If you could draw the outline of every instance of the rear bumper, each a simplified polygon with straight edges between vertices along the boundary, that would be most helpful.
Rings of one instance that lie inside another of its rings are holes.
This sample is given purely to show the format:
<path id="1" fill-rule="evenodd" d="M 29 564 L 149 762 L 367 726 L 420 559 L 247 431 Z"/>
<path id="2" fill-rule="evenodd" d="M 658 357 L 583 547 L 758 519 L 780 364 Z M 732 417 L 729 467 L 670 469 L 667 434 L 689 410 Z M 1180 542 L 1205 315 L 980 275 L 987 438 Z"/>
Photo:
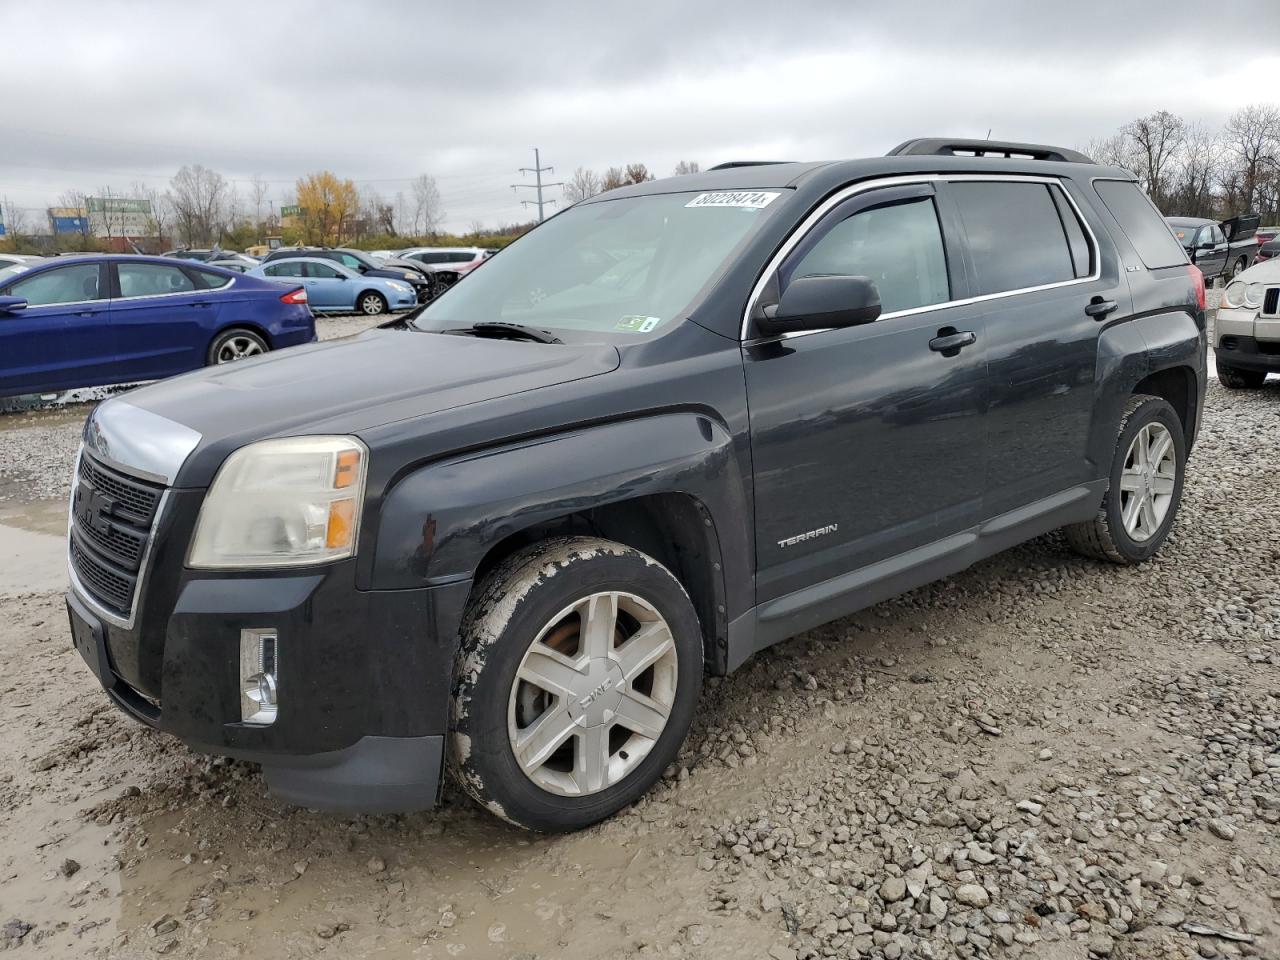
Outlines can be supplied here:
<path id="1" fill-rule="evenodd" d="M 184 571 L 163 632 L 163 650 L 152 652 L 160 677 L 140 673 L 134 644 L 148 644 L 147 634 L 125 637 L 118 626 L 106 624 L 74 590 L 67 597 L 75 645 L 115 705 L 140 722 L 176 736 L 194 750 L 260 763 L 272 795 L 285 802 L 339 812 L 403 812 L 431 807 L 438 797 L 448 720 L 457 629 L 471 584 L 462 582 L 424 589 L 373 591 L 355 590 L 353 560 L 314 573 L 250 576 Z M 242 630 L 270 630 L 278 637 L 279 715 L 268 727 L 242 722 L 240 640 Z"/>

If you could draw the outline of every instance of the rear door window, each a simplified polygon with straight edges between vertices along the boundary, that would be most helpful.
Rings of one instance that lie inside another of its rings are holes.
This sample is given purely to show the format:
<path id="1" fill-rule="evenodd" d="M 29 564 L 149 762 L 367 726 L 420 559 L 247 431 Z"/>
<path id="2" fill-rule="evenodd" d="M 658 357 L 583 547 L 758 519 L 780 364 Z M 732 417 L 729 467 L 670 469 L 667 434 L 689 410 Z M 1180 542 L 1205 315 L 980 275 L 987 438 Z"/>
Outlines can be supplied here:
<path id="1" fill-rule="evenodd" d="M 264 273 L 269 276 L 276 277 L 303 277 L 303 264 L 298 261 L 283 261 L 264 268 Z"/>
<path id="2" fill-rule="evenodd" d="M 1038 287 L 1074 280 L 1077 276 L 1077 266 L 1058 207 L 1048 185 L 1036 182 L 958 181 L 948 185 L 963 222 L 968 249 L 974 270 L 974 295 L 987 295 Z"/>
<path id="3" fill-rule="evenodd" d="M 1113 215 L 1145 266 L 1149 269 L 1187 264 L 1187 258 L 1182 246 L 1152 203 L 1133 181 L 1095 181 L 1095 190 L 1109 211 Z"/>
<path id="4" fill-rule="evenodd" d="M 195 284 L 181 267 L 147 263 L 118 262 L 117 267 L 121 298 L 128 298 L 154 296 L 189 292 L 195 289 Z"/>
<path id="5" fill-rule="evenodd" d="M 230 284 L 233 278 L 210 270 L 203 270 L 197 269 L 193 271 L 199 278 L 206 289 L 219 289 Z M 246 267 L 234 266 L 230 266 L 225 269 L 237 270 L 242 273 Z"/>

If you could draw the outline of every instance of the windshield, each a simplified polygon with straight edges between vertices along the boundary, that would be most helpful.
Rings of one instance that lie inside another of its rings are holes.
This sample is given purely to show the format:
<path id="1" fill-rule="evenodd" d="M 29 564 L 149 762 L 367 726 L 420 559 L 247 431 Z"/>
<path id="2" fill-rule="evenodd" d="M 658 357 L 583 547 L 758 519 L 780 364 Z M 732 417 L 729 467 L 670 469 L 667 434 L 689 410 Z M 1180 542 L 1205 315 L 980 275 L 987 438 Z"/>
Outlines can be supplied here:
<path id="1" fill-rule="evenodd" d="M 677 320 L 733 253 L 776 207 L 780 191 L 738 191 L 734 192 L 652 195 L 580 204 L 550 220 L 494 258 L 416 315 L 411 323 L 418 329 L 439 332 L 486 322 L 512 323 L 542 329 L 586 332 L 624 339 L 650 334 Z"/>
<path id="2" fill-rule="evenodd" d="M 0 270 L 0 285 L 2 285 L 16 276 L 30 269 L 30 265 L 23 263 L 17 263 L 4 268 Z"/>
<path id="3" fill-rule="evenodd" d="M 1175 236 L 1184 248 L 1191 249 L 1194 243 L 1197 233 L 1200 228 L 1200 224 L 1185 225 L 1171 224 L 1170 228 Z M 1207 233 L 1205 239 L 1209 239 Z"/>

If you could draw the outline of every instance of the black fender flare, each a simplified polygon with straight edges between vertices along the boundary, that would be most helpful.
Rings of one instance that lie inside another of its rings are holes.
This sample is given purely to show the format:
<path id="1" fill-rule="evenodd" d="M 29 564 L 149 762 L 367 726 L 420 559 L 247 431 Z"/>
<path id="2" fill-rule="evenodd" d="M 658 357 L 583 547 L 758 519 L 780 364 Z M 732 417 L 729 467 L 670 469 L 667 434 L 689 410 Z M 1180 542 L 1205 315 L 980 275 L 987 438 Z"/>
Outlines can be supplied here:
<path id="1" fill-rule="evenodd" d="M 385 494 L 378 511 L 369 586 L 375 589 L 403 589 L 439 586 L 471 579 L 489 550 L 514 534 L 574 514 L 657 494 L 684 494 L 697 502 L 715 553 L 707 558 L 722 585 L 727 617 L 752 605 L 754 546 L 750 533 L 751 504 L 730 433 L 723 423 L 697 411 L 680 411 L 612 422 L 474 451 L 424 465 L 400 477 Z"/>

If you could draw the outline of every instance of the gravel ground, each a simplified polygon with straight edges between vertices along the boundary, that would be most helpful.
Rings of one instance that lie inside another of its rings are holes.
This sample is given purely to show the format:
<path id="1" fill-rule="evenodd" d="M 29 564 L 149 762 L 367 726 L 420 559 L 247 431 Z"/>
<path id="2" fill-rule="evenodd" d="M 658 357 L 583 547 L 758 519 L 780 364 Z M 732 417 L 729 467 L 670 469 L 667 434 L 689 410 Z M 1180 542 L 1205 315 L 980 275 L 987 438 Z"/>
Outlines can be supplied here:
<path id="1" fill-rule="evenodd" d="M 274 805 L 253 766 L 194 754 L 168 737 L 137 726 L 109 707 L 69 645 L 57 594 L 33 593 L 7 604 L 0 635 L 0 924 L 0 941 L 40 956 L 339 957 L 619 958 L 1030 957 L 1057 959 L 1280 956 L 1280 520 L 1266 484 L 1280 469 L 1280 381 L 1254 392 L 1228 392 L 1211 383 L 1202 434 L 1189 468 L 1179 520 L 1158 558 L 1136 569 L 1082 561 L 1051 534 L 951 577 L 763 652 L 732 677 L 710 681 L 692 736 L 662 785 L 616 819 L 568 838 L 534 838 L 509 829 L 450 791 L 441 810 L 407 817 L 334 818 Z"/>

